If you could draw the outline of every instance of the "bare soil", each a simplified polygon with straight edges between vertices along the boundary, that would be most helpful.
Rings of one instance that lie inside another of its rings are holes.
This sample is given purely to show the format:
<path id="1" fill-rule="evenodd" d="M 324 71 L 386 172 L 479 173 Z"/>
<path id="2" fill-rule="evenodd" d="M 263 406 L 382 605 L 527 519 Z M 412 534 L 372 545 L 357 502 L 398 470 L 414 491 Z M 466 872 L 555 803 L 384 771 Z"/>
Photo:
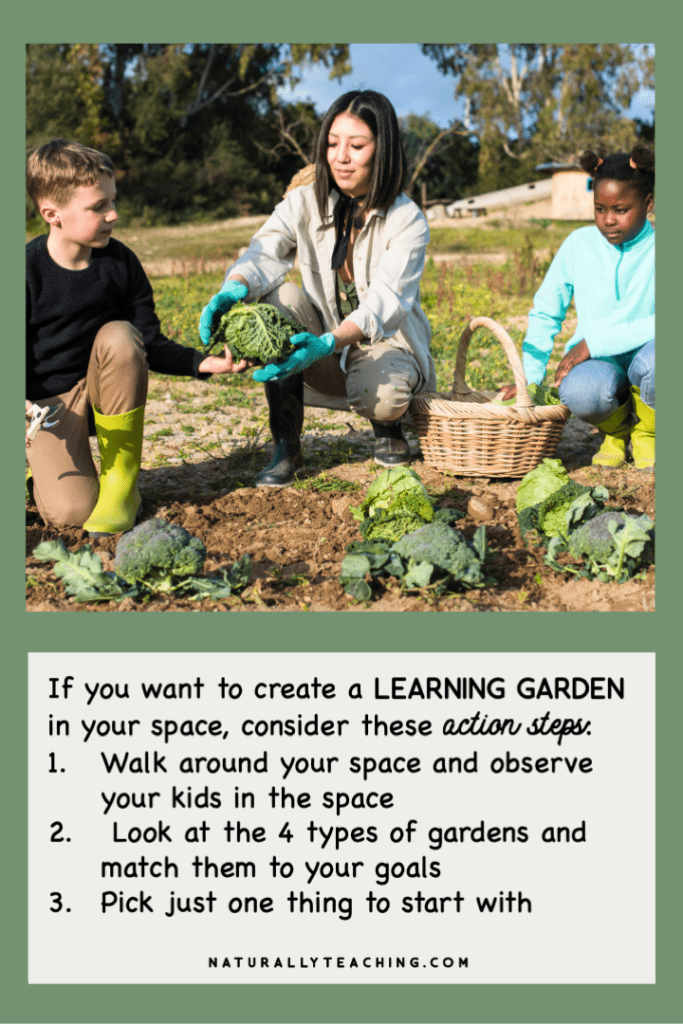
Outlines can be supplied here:
<path id="1" fill-rule="evenodd" d="M 654 611 L 654 567 L 648 570 L 645 578 L 617 585 L 563 576 L 544 566 L 541 551 L 524 548 L 516 523 L 515 494 L 518 481 L 455 477 L 430 469 L 421 458 L 417 437 L 410 426 L 405 429 L 415 456 L 414 467 L 439 503 L 467 513 L 457 524 L 469 537 L 484 522 L 494 557 L 489 569 L 497 584 L 480 590 L 438 598 L 430 591 L 402 593 L 396 580 L 377 585 L 371 601 L 360 605 L 345 595 L 337 580 L 346 545 L 360 537 L 348 506 L 358 503 L 378 470 L 372 460 L 372 435 L 367 423 L 352 413 L 307 408 L 303 444 L 306 466 L 296 487 L 280 490 L 255 488 L 254 476 L 271 458 L 263 395 L 256 391 L 232 405 L 214 403 L 219 390 L 202 381 L 166 382 L 155 382 L 149 403 L 140 485 L 146 517 L 159 516 L 180 524 L 203 540 L 208 552 L 206 571 L 229 566 L 246 551 L 253 560 L 252 580 L 243 594 L 218 603 L 156 596 L 145 603 L 131 601 L 77 604 L 66 597 L 50 566 L 31 557 L 36 544 L 59 534 L 41 522 L 34 507 L 27 506 L 27 610 L 32 611 L 549 611 Z M 637 473 L 634 469 L 598 470 L 589 465 L 599 440 L 595 431 L 573 419 L 568 422 L 557 452 L 576 481 L 606 484 L 615 503 L 632 513 L 654 515 L 654 477 Z M 67 546 L 74 550 L 89 542 L 81 529 L 60 532 Z M 109 569 L 116 538 L 92 543 Z"/>

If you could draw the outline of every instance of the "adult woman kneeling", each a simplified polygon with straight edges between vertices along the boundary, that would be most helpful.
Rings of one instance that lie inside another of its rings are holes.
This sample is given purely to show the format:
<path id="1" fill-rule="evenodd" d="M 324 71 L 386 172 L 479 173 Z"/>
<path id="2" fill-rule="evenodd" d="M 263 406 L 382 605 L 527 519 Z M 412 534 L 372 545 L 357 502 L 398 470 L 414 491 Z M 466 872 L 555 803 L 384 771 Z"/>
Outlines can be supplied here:
<path id="1" fill-rule="evenodd" d="M 294 350 L 283 363 L 258 368 L 253 377 L 265 383 L 274 447 L 272 462 L 255 478 L 258 486 L 287 487 L 303 464 L 300 445 L 305 387 L 307 404 L 351 409 L 371 421 L 375 437 L 374 461 L 384 466 L 408 465 L 411 452 L 399 425 L 414 393 L 436 390 L 435 367 L 429 351 L 431 331 L 418 296 L 429 233 L 427 222 L 419 208 L 403 193 L 406 165 L 395 112 L 387 97 L 373 91 L 352 91 L 341 96 L 326 113 L 317 143 L 315 166 L 298 175 L 264 226 L 254 236 L 245 254 L 229 268 L 221 291 L 204 308 L 200 322 L 200 337 L 208 344 L 213 322 L 237 301 L 262 301 L 273 305 L 302 326 L 302 333 L 293 336 Z M 297 257 L 303 283 L 301 288 L 285 280 Z M 232 369 L 240 373 L 251 364 L 244 359 Z"/>

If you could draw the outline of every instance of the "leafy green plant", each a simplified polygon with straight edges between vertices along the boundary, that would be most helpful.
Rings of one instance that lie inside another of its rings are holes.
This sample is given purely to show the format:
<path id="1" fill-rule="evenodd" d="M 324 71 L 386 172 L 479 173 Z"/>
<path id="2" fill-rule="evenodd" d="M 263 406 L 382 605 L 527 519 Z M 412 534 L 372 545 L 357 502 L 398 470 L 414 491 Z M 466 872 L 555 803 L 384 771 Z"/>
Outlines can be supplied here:
<path id="1" fill-rule="evenodd" d="M 561 460 L 546 458 L 523 478 L 517 488 L 516 505 L 519 528 L 523 539 L 527 544 L 534 533 L 540 540 L 545 542 L 554 537 L 567 537 L 570 527 L 567 517 L 574 500 L 580 497 L 581 501 L 573 510 L 572 526 L 578 525 L 577 517 L 580 508 L 580 518 L 585 519 L 597 514 L 603 509 L 609 494 L 603 486 L 592 488 L 579 484 L 570 478 Z"/>
<path id="2" fill-rule="evenodd" d="M 278 587 L 283 588 L 293 587 L 301 585 L 306 585 L 311 582 L 306 575 L 302 573 L 295 573 L 285 574 L 284 566 L 272 565 L 269 571 L 271 575 L 276 582 Z"/>
<path id="3" fill-rule="evenodd" d="M 558 389 L 552 386 L 535 384 L 527 384 L 527 393 L 536 406 L 542 406 L 559 405 L 561 402 Z M 506 406 L 510 406 L 516 404 L 516 398 L 512 398 L 498 403 Z"/>
<path id="4" fill-rule="evenodd" d="M 211 345 L 226 345 L 236 360 L 246 359 L 257 359 L 266 364 L 285 357 L 292 351 L 291 336 L 300 333 L 303 327 L 292 319 L 286 317 L 275 307 L 266 303 L 248 304 L 237 302 L 221 318 L 211 338 Z"/>
<path id="5" fill-rule="evenodd" d="M 54 561 L 54 573 L 63 583 L 67 594 L 79 602 L 120 601 L 127 597 L 136 597 L 138 592 L 136 586 L 128 584 L 112 572 L 104 572 L 100 557 L 87 545 L 75 552 L 69 551 L 61 539 L 42 542 L 33 551 L 33 556 L 40 561 Z"/>
<path id="6" fill-rule="evenodd" d="M 409 467 L 390 467 L 381 472 L 370 485 L 361 506 L 349 507 L 353 517 L 359 522 L 361 535 L 367 540 L 384 539 L 395 541 L 404 535 L 433 520 L 434 510 L 428 494 L 417 473 Z"/>
<path id="7" fill-rule="evenodd" d="M 295 490 L 302 490 L 313 491 L 322 493 L 347 492 L 355 492 L 360 490 L 360 484 L 354 481 L 346 480 L 323 471 L 320 475 L 298 479 L 300 478 L 295 479 L 294 486 Z"/>

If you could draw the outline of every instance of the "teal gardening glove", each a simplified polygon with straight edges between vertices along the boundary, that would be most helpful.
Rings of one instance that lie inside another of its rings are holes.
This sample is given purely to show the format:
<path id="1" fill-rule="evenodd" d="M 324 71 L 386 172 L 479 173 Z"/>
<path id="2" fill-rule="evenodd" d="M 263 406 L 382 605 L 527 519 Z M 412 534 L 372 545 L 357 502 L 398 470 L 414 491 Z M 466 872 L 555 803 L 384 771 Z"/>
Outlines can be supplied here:
<path id="1" fill-rule="evenodd" d="M 280 381 L 292 375 L 302 372 L 314 363 L 332 353 L 335 348 L 335 337 L 330 333 L 326 333 L 319 337 L 307 332 L 303 332 L 292 336 L 291 341 L 294 349 L 285 360 L 276 364 L 272 363 L 256 370 L 253 375 L 253 379 L 260 382 Z"/>
<path id="2" fill-rule="evenodd" d="M 233 280 L 227 280 L 220 292 L 214 295 L 202 311 L 199 322 L 199 333 L 202 343 L 206 346 L 210 346 L 214 319 L 218 318 L 228 311 L 236 302 L 246 298 L 249 289 L 240 282 Z"/>

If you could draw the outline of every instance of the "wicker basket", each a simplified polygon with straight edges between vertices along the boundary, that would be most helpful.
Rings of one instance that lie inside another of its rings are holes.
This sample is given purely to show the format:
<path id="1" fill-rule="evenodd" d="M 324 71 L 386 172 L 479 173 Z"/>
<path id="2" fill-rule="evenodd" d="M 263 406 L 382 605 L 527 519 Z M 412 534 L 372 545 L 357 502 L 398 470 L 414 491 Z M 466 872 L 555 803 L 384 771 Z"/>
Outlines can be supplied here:
<path id="1" fill-rule="evenodd" d="M 433 468 L 463 476 L 505 477 L 521 477 L 534 468 L 542 459 L 553 455 L 569 413 L 566 405 L 536 406 L 528 396 L 526 380 L 519 355 L 510 337 L 501 325 L 487 317 L 476 317 L 464 330 L 458 347 L 451 399 L 432 394 L 416 395 L 410 403 L 410 416 L 417 430 L 425 462 Z M 490 396 L 469 388 L 465 381 L 466 356 L 472 334 L 479 327 L 487 327 L 500 342 L 512 370 L 517 391 L 516 403 L 511 406 L 491 403 Z"/>

